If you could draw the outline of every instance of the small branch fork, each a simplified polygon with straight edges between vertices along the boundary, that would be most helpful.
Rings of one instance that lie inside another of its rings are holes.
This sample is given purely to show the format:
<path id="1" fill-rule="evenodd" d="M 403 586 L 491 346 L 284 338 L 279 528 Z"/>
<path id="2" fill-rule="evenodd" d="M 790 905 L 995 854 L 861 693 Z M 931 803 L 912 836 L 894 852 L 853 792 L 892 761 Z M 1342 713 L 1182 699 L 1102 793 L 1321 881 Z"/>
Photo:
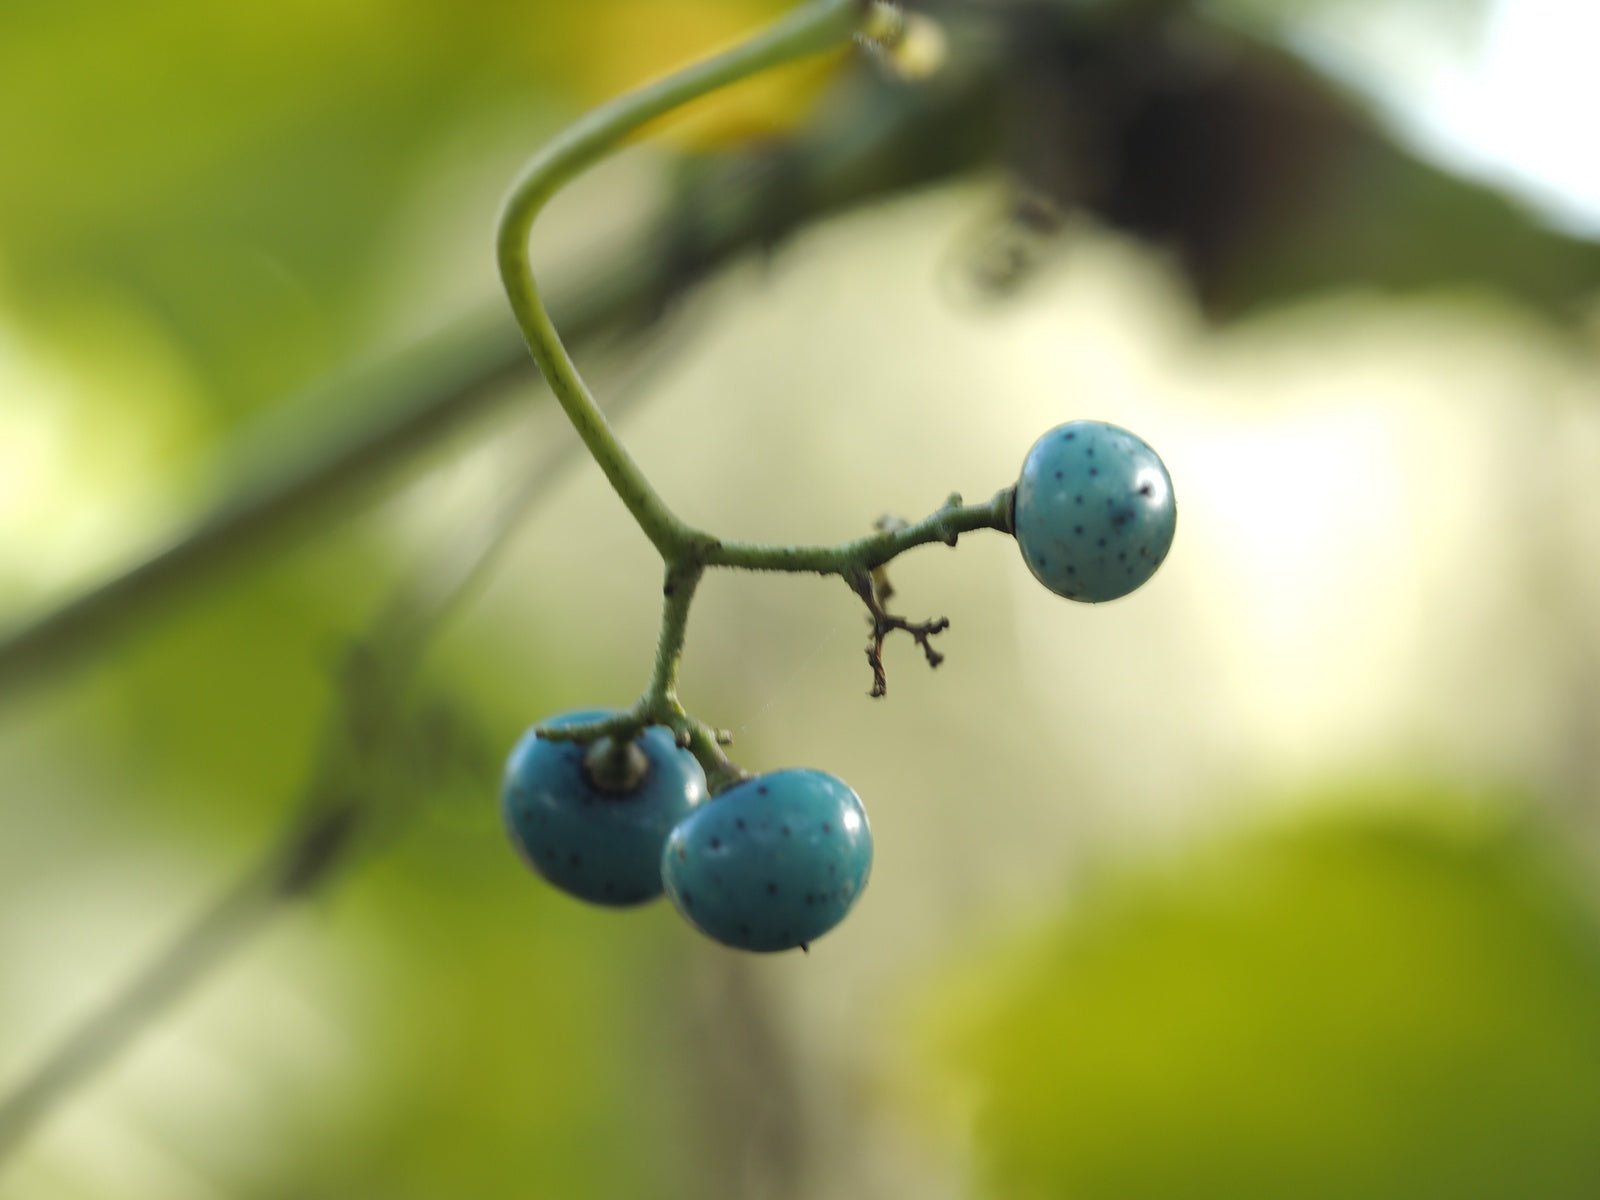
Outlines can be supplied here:
<path id="1" fill-rule="evenodd" d="M 887 677 L 882 655 L 884 641 L 889 633 L 898 630 L 908 633 L 921 648 L 930 668 L 937 668 L 944 660 L 944 655 L 932 647 L 931 637 L 949 628 L 950 622 L 945 616 L 917 624 L 888 612 L 885 605 L 895 593 L 884 564 L 866 572 L 856 572 L 845 576 L 846 582 L 868 607 L 872 626 L 871 641 L 865 652 L 873 674 L 873 685 L 868 694 L 875 699 L 887 694 Z M 957 543 L 958 532 L 944 518 L 962 510 L 960 494 L 951 494 L 943 508 L 930 519 L 928 526 L 953 548 Z M 879 532 L 901 533 L 911 528 L 902 518 L 886 515 L 877 522 Z M 1004 493 L 991 502 L 992 508 L 1009 508 L 1008 497 Z"/>
<path id="2" fill-rule="evenodd" d="M 846 582 L 868 607 L 872 625 L 871 643 L 865 652 L 873 673 L 873 685 L 868 695 L 880 699 L 887 693 L 887 677 L 882 658 L 883 645 L 888 634 L 897 630 L 907 632 L 922 649 L 929 667 L 936 668 L 944 661 L 944 656 L 931 645 L 931 637 L 947 629 L 951 623 L 947 617 L 941 617 L 925 622 L 915 623 L 886 611 L 882 604 L 893 592 L 881 568 L 877 571 L 849 576 Z"/>
<path id="3" fill-rule="evenodd" d="M 706 569 L 713 567 L 840 576 L 866 605 L 873 621 L 872 645 L 867 652 L 874 676 L 873 697 L 886 695 L 887 683 L 881 656 L 883 640 L 897 629 L 912 635 L 933 668 L 944 660 L 929 639 L 950 626 L 947 617 L 917 624 L 886 611 L 882 604 L 894 593 L 883 567 L 906 550 L 936 542 L 955 547 L 959 534 L 985 528 L 1009 532 L 1013 489 L 1005 488 L 983 504 L 965 505 L 960 494 L 951 494 L 940 509 L 915 524 L 896 518 L 881 518 L 875 534 L 835 546 L 766 546 L 705 540 L 695 549 L 696 560 L 686 565 L 667 564 L 663 586 L 663 608 L 655 665 L 645 693 L 628 709 L 600 721 L 539 729 L 539 735 L 554 740 L 586 743 L 601 738 L 630 738 L 649 725 L 670 727 L 681 746 L 691 751 L 702 765 L 714 793 L 749 775 L 729 760 L 722 749 L 733 741 L 727 731 L 718 731 L 689 715 L 677 697 L 677 679 L 692 598 Z"/>
<path id="4" fill-rule="evenodd" d="M 910 633 L 935 667 L 943 659 L 928 640 L 949 625 L 946 619 L 916 624 L 884 611 L 888 588 L 874 584 L 886 563 L 912 547 L 937 541 L 954 546 L 960 533 L 982 528 L 1010 531 L 1011 489 L 1005 489 L 985 504 L 966 506 L 953 494 L 937 512 L 917 523 L 883 522 L 871 536 L 834 546 L 778 546 L 727 542 L 687 524 L 666 504 L 607 423 L 565 349 L 542 302 L 529 257 L 529 234 L 541 209 L 564 184 L 625 142 L 638 128 L 692 100 L 762 71 L 842 46 L 853 37 L 871 46 L 894 50 L 908 35 L 906 15 L 881 0 L 809 0 L 775 23 L 728 49 L 616 99 L 578 120 L 534 155 L 513 186 L 503 208 L 496 241 L 497 261 L 510 305 L 536 364 L 579 435 L 626 508 L 660 554 L 665 570 L 661 626 L 654 668 L 645 691 L 630 709 L 602 721 L 538 731 L 547 738 L 580 742 L 632 736 L 647 725 L 667 726 L 704 767 L 713 792 L 747 776 L 722 751 L 730 739 L 689 715 L 676 696 L 690 603 L 703 573 L 711 567 L 840 575 L 865 602 L 873 618 L 873 642 L 868 654 L 874 673 L 874 697 L 887 690 L 880 651 L 885 637 L 895 629 Z"/>

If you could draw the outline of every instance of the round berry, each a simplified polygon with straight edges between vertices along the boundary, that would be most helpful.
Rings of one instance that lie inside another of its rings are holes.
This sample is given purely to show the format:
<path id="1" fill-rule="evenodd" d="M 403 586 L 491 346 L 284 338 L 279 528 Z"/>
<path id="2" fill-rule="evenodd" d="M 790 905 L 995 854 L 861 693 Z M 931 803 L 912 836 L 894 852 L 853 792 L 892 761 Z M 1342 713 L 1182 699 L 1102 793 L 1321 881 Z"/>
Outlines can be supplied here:
<path id="1" fill-rule="evenodd" d="M 1115 599 L 1135 590 L 1152 576 L 1168 552 L 1174 536 L 1177 512 L 1170 477 L 1160 457 L 1139 437 L 1117 426 L 1095 421 L 1074 421 L 1050 430 L 1033 445 L 1025 459 L 1015 492 L 1013 529 L 1025 561 L 1035 577 L 1049 589 L 1069 599 L 1092 603 Z"/>
<path id="2" fill-rule="evenodd" d="M 692 924 L 716 941 L 747 951 L 776 951 L 805 946 L 842 921 L 866 885 L 872 861 L 872 836 L 859 797 L 841 779 L 812 769 L 786 769 L 740 781 L 688 816 L 670 832 L 659 868 L 671 901 Z"/>
<path id="3" fill-rule="evenodd" d="M 589 745 L 543 739 L 530 729 L 515 746 L 507 763 L 502 792 L 502 812 L 513 843 L 530 866 L 553 885 L 581 899 L 602 905 L 627 906 L 650 900 L 661 894 L 660 862 L 663 844 L 670 830 L 706 797 L 706 780 L 697 759 L 677 745 L 670 729 L 650 726 L 623 749 L 607 739 Z M 616 714 L 601 709 L 564 713 L 544 723 L 555 728 L 601 720 Z"/>

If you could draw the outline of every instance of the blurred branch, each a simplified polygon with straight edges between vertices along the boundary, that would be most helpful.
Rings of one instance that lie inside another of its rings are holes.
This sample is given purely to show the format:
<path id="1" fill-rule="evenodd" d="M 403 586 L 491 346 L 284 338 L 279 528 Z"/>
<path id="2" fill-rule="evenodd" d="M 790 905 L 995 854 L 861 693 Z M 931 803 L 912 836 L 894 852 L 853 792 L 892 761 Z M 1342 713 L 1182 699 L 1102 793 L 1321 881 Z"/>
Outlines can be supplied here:
<path id="1" fill-rule="evenodd" d="M 416 566 L 363 635 L 352 640 L 340 679 L 336 706 L 323 729 L 321 749 L 300 806 L 272 845 L 100 1008 L 79 1023 L 11 1090 L 0 1095 L 0 1168 L 47 1115 L 130 1044 L 134 1037 L 243 945 L 287 902 L 319 893 L 339 879 L 358 848 L 399 832 L 408 813 L 423 802 L 459 747 L 440 742 L 451 738 L 453 710 L 438 702 L 418 704 L 410 697 L 411 685 L 430 644 L 454 609 L 483 577 L 519 525 L 580 455 L 578 442 L 565 440 L 545 451 L 472 541 L 453 535 L 429 561 Z M 644 345 L 629 364 L 629 384 L 612 388 L 608 416 L 617 421 L 651 392 L 640 385 L 658 356 L 641 352 L 667 342 L 659 336 Z"/>
<path id="2" fill-rule="evenodd" d="M 799 1200 L 804 1196 L 825 1194 L 816 1185 L 831 1174 L 812 1152 L 819 1141 L 818 1123 L 806 1102 L 806 1059 L 783 1030 L 782 1007 L 765 986 L 770 980 L 748 956 L 715 955 L 694 959 L 680 1051 L 686 1058 L 683 1076 L 694 1091 L 685 1099 L 697 1117 L 691 1131 L 704 1150 L 697 1158 L 719 1166 L 697 1180 L 702 1200 Z M 830 1106 L 845 1102 L 830 1098 Z"/>
<path id="3" fill-rule="evenodd" d="M 114 1056 L 136 1033 L 262 926 L 282 899 L 313 892 L 335 867 L 349 847 L 355 813 L 350 807 L 317 803 L 301 816 L 262 860 L 254 864 L 101 1009 L 82 1022 L 31 1073 L 0 1102 L 0 1165 L 5 1161 L 58 1103 Z"/>
<path id="4" fill-rule="evenodd" d="M 16 699 L 22 686 L 105 649 L 108 643 L 150 612 L 345 503 L 495 398 L 494 385 L 521 367 L 512 326 L 480 319 L 462 324 L 426 346 L 324 389 L 316 398 L 329 409 L 358 407 L 380 396 L 384 407 L 369 424 L 343 439 L 306 439 L 303 455 L 273 475 L 247 483 L 215 505 L 164 547 L 121 573 L 0 637 L 0 697 Z"/>

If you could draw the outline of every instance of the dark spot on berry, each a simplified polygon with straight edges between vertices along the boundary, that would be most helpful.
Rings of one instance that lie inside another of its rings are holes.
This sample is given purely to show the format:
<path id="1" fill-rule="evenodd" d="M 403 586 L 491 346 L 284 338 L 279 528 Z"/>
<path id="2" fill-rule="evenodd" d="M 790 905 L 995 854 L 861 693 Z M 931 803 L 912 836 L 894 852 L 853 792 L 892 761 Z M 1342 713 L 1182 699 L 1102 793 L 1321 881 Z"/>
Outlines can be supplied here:
<path id="1" fill-rule="evenodd" d="M 766 889 L 768 896 L 776 896 L 778 892 L 778 884 L 774 881 L 768 881 Z"/>
<path id="2" fill-rule="evenodd" d="M 1117 557 L 1119 562 L 1125 561 L 1127 557 L 1126 552 L 1119 552 Z"/>
<path id="3" fill-rule="evenodd" d="M 1153 488 L 1151 484 L 1147 482 L 1138 488 L 1138 493 L 1143 496 L 1148 497 L 1153 494 Z"/>
<path id="4" fill-rule="evenodd" d="M 692 908 L 694 904 L 692 893 L 686 891 L 682 893 L 682 898 L 685 908 Z"/>
<path id="5" fill-rule="evenodd" d="M 1077 535 L 1082 535 L 1084 532 L 1084 528 L 1081 524 L 1074 527 L 1074 533 Z"/>
<path id="6" fill-rule="evenodd" d="M 1067 570 L 1067 574 L 1071 575 L 1075 574 L 1075 566 L 1069 564 L 1066 569 Z"/>
<path id="7" fill-rule="evenodd" d="M 676 851 L 679 861 L 685 861 L 687 856 L 685 846 L 684 848 L 681 844 Z"/>
<path id="8" fill-rule="evenodd" d="M 769 789 L 767 785 L 758 785 L 757 790 L 758 794 L 765 796 L 769 794 Z"/>
<path id="9" fill-rule="evenodd" d="M 1093 457 L 1095 453 L 1095 450 L 1093 446 L 1090 446 L 1086 452 L 1086 457 Z"/>
<path id="10" fill-rule="evenodd" d="M 738 928 L 738 932 L 743 936 L 748 937 L 752 931 L 749 924 L 741 923 Z"/>
<path id="11" fill-rule="evenodd" d="M 721 848 L 721 840 L 717 836 L 710 839 L 709 845 L 712 850 L 717 850 Z"/>
<path id="12" fill-rule="evenodd" d="M 1147 557 L 1149 552 L 1147 546 L 1141 546 L 1139 550 L 1139 554 L 1143 557 Z"/>
<path id="13" fill-rule="evenodd" d="M 570 852 L 568 856 L 568 864 L 573 867 L 581 867 L 582 863 L 581 856 L 576 852 Z"/>
<path id="14" fill-rule="evenodd" d="M 1054 473 L 1054 478 L 1057 480 L 1062 480 L 1064 477 L 1064 473 L 1060 470 L 1056 470 Z"/>
<path id="15" fill-rule="evenodd" d="M 1102 537 L 1097 540 L 1097 547 L 1103 548 L 1106 546 L 1107 542 L 1106 538 Z"/>
<path id="16" fill-rule="evenodd" d="M 736 819 L 736 830 L 743 832 L 746 828 L 746 822 L 741 818 Z"/>
<path id="17" fill-rule="evenodd" d="M 787 824 L 781 825 L 781 835 L 785 837 L 791 836 L 791 827 Z"/>
<path id="18" fill-rule="evenodd" d="M 1071 441 L 1075 439 L 1075 432 L 1065 432 L 1063 435 L 1063 440 Z"/>
<path id="19" fill-rule="evenodd" d="M 804 897 L 804 903 L 808 906 L 814 905 L 816 897 L 814 893 L 807 892 Z"/>
<path id="20" fill-rule="evenodd" d="M 1097 477 L 1099 473 L 1098 467 L 1091 467 L 1088 474 L 1092 477 Z"/>
<path id="21" fill-rule="evenodd" d="M 1048 560 L 1041 556 L 1038 561 L 1041 568 L 1048 568 Z"/>
<path id="22" fill-rule="evenodd" d="M 823 822 L 821 827 L 824 834 L 831 834 L 832 830 L 831 823 L 827 822 Z"/>
<path id="23" fill-rule="evenodd" d="M 1080 505 L 1084 503 L 1084 498 L 1081 494 L 1075 495 L 1075 503 Z"/>

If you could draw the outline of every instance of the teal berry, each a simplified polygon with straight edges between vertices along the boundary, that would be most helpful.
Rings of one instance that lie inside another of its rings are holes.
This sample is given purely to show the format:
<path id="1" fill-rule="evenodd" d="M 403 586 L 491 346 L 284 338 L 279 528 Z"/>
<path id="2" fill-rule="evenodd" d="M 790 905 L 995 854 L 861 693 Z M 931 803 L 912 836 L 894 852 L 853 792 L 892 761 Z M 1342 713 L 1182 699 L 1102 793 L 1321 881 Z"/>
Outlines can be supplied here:
<path id="1" fill-rule="evenodd" d="M 670 830 L 708 795 L 704 772 L 692 754 L 678 747 L 670 729 L 649 726 L 610 766 L 623 774 L 606 784 L 602 755 L 614 746 L 608 740 L 591 745 L 542 739 L 530 729 L 515 746 L 507 762 L 502 791 L 502 812 L 511 840 L 528 864 L 553 885 L 582 900 L 606 906 L 630 906 L 650 900 L 662 893 L 660 869 L 662 847 Z M 602 720 L 616 714 L 600 709 L 564 713 L 544 723 L 550 728 Z"/>
<path id="2" fill-rule="evenodd" d="M 1050 430 L 1033 445 L 1026 458 L 1014 493 L 1013 530 L 1025 561 L 1036 578 L 1054 593 L 1078 601 L 1095 603 L 1116 599 L 1140 587 L 1155 573 L 1170 548 L 1175 533 L 1176 505 L 1170 478 L 1161 458 L 1141 438 L 1116 426 L 1096 421 L 1074 421 Z"/>
<path id="3" fill-rule="evenodd" d="M 687 920 L 711 938 L 735 948 L 754 951 L 777 951 L 802 948 L 840 923 L 866 886 L 873 855 L 871 832 L 859 798 L 847 784 L 830 774 L 810 769 L 786 769 L 750 778 L 727 789 L 679 823 L 668 837 L 659 868 L 670 899 Z"/>

